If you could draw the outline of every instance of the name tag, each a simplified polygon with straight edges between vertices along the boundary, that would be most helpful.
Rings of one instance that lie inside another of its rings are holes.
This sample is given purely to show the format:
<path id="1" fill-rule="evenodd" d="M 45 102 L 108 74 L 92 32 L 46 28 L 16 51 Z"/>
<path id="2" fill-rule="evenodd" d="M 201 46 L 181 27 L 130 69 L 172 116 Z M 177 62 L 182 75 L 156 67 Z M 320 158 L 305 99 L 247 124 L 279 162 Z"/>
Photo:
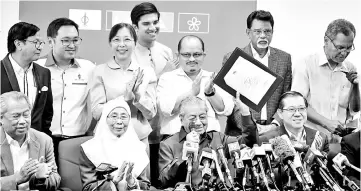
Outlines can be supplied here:
<path id="1" fill-rule="evenodd" d="M 78 73 L 77 78 L 76 77 L 72 83 L 72 85 L 87 85 L 87 81 L 83 78 L 81 74 L 79 74 Z"/>

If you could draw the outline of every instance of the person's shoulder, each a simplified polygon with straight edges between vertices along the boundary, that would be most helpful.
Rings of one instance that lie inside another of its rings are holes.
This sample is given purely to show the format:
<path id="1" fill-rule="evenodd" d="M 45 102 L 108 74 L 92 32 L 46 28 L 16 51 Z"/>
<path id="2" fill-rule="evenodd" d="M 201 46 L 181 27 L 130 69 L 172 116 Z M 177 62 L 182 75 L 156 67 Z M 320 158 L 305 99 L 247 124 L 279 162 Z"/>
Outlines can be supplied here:
<path id="1" fill-rule="evenodd" d="M 167 46 L 157 41 L 155 41 L 155 46 L 160 49 L 164 50 L 165 52 L 172 53 L 171 47 L 170 49 L 168 46 Z"/>
<path id="2" fill-rule="evenodd" d="M 81 57 L 76 57 L 75 59 L 79 64 L 81 66 L 87 66 L 87 67 L 91 66 L 95 67 L 96 66 L 95 62 L 89 60 Z"/>
<path id="3" fill-rule="evenodd" d="M 40 73 L 47 73 L 47 71 L 50 75 L 50 70 L 43 65 L 41 65 L 37 62 L 33 62 L 33 67 Z"/>
<path id="4" fill-rule="evenodd" d="M 174 143 L 179 143 L 179 133 L 179 132 L 172 135 L 161 141 L 161 144 L 166 145 L 174 145 Z"/>
<path id="5" fill-rule="evenodd" d="M 48 142 L 52 141 L 51 137 L 43 132 L 37 130 L 32 128 L 29 128 L 30 139 L 31 138 L 35 138 L 41 142 Z"/>
<path id="6" fill-rule="evenodd" d="M 270 47 L 272 51 L 273 48 L 273 50 L 277 55 L 282 56 L 290 57 L 291 55 L 288 53 L 280 49 L 274 47 Z"/>
<path id="7" fill-rule="evenodd" d="M 170 78 L 174 78 L 177 74 L 178 72 L 179 74 L 179 68 L 177 69 L 163 73 L 164 74 L 161 74 L 159 78 L 165 79 L 163 78 L 167 79 Z"/>
<path id="8" fill-rule="evenodd" d="M 352 133 L 343 137 L 342 140 L 347 143 L 357 143 L 357 141 L 359 145 L 360 141 L 360 131 L 354 133 Z"/>

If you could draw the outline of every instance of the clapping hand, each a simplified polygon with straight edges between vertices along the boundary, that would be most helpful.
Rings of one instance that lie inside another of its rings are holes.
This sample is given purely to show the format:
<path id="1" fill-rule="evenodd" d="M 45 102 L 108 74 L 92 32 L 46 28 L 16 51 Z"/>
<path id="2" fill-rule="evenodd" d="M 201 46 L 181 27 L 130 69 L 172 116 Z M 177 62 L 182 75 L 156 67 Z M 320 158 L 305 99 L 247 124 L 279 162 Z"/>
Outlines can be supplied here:
<path id="1" fill-rule="evenodd" d="M 209 80 L 205 85 L 204 93 L 206 94 L 210 94 L 215 91 L 214 88 L 214 83 L 215 73 L 214 71 Z"/>
<path id="2" fill-rule="evenodd" d="M 165 66 L 162 71 L 162 73 L 163 73 L 175 70 L 176 69 L 179 67 L 179 57 L 173 57 L 175 58 L 167 62 Z"/>
<path id="3" fill-rule="evenodd" d="M 129 165 L 129 167 L 126 174 L 126 181 L 128 185 L 133 186 L 134 186 L 136 182 L 135 183 L 135 178 L 133 176 L 132 171 L 134 167 L 134 163 L 132 162 L 130 162 Z"/>
<path id="4" fill-rule="evenodd" d="M 194 80 L 192 84 L 192 88 L 191 93 L 193 96 L 197 96 L 200 92 L 200 87 L 202 76 L 202 75 L 200 72 L 198 75 Z"/>
<path id="5" fill-rule="evenodd" d="M 134 99 L 136 103 L 137 102 L 138 102 L 140 98 L 141 94 L 140 96 L 139 87 L 141 83 L 142 85 L 144 74 L 143 69 L 138 68 L 138 69 L 134 71 L 133 76 L 133 78 L 128 82 L 126 86 L 126 90 L 124 96 L 125 101 L 129 101 Z"/>
<path id="6" fill-rule="evenodd" d="M 113 177 L 113 182 L 116 184 L 120 182 L 122 180 L 123 180 L 125 174 L 125 170 L 128 165 L 128 162 L 126 161 L 124 161 L 118 172 L 117 176 Z"/>
<path id="7" fill-rule="evenodd" d="M 26 160 L 24 164 L 21 168 L 19 172 L 16 173 L 15 176 L 16 183 L 21 184 L 28 181 L 33 174 L 36 173 L 39 167 L 39 163 L 37 159 L 33 159 L 29 158 L 31 159 Z"/>
<path id="8" fill-rule="evenodd" d="M 49 166 L 46 162 L 45 164 L 45 157 L 43 156 L 41 156 L 39 160 L 39 166 L 35 174 L 35 177 L 38 178 L 48 178 L 51 172 L 52 172 L 52 168 L 49 168 Z"/>

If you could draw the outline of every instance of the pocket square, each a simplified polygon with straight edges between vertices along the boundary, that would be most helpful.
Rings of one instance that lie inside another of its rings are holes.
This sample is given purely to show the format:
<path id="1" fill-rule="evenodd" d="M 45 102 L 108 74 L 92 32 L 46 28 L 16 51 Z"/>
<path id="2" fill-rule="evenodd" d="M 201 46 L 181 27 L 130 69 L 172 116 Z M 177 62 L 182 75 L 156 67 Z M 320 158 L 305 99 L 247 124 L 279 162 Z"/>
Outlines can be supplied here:
<path id="1" fill-rule="evenodd" d="M 48 91 L 48 87 L 47 86 L 43 86 L 41 89 L 41 91 Z"/>

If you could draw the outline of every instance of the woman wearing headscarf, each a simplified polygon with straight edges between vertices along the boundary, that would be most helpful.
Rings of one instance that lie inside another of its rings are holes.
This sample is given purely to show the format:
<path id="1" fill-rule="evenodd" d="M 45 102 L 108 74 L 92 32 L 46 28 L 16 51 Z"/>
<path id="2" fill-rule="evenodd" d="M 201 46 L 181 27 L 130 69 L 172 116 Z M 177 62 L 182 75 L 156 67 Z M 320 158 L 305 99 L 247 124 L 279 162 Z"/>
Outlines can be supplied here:
<path id="1" fill-rule="evenodd" d="M 135 30 L 130 24 L 124 23 L 120 23 L 113 26 L 110 31 L 108 40 L 113 54 L 112 58 L 104 64 L 96 66 L 91 82 L 91 91 L 92 113 L 94 118 L 98 120 L 102 113 L 104 104 L 113 99 L 122 96 L 129 105 L 131 109 L 131 120 L 135 130 L 140 140 L 149 148 L 148 139 L 148 135 L 151 133 L 152 129 L 148 121 L 154 117 L 157 111 L 156 104 L 156 95 L 155 91 L 156 81 L 156 76 L 153 69 L 142 67 L 132 58 L 132 54 L 135 48 L 137 37 Z"/>
<path id="2" fill-rule="evenodd" d="M 139 139 L 133 127 L 132 121 L 130 119 L 131 115 L 131 111 L 127 103 L 121 98 L 117 98 L 106 103 L 103 108 L 103 111 L 93 138 L 87 141 L 81 145 L 80 168 L 81 174 L 81 178 L 83 185 L 83 191 L 91 191 L 98 187 L 98 190 L 130 190 L 134 189 L 149 190 L 150 184 L 149 180 L 145 174 L 145 170 L 149 163 L 149 158 L 146 151 L 146 147 Z M 119 168 L 108 176 L 104 175 L 100 176 L 95 169 L 102 163 L 106 163 Z"/>

